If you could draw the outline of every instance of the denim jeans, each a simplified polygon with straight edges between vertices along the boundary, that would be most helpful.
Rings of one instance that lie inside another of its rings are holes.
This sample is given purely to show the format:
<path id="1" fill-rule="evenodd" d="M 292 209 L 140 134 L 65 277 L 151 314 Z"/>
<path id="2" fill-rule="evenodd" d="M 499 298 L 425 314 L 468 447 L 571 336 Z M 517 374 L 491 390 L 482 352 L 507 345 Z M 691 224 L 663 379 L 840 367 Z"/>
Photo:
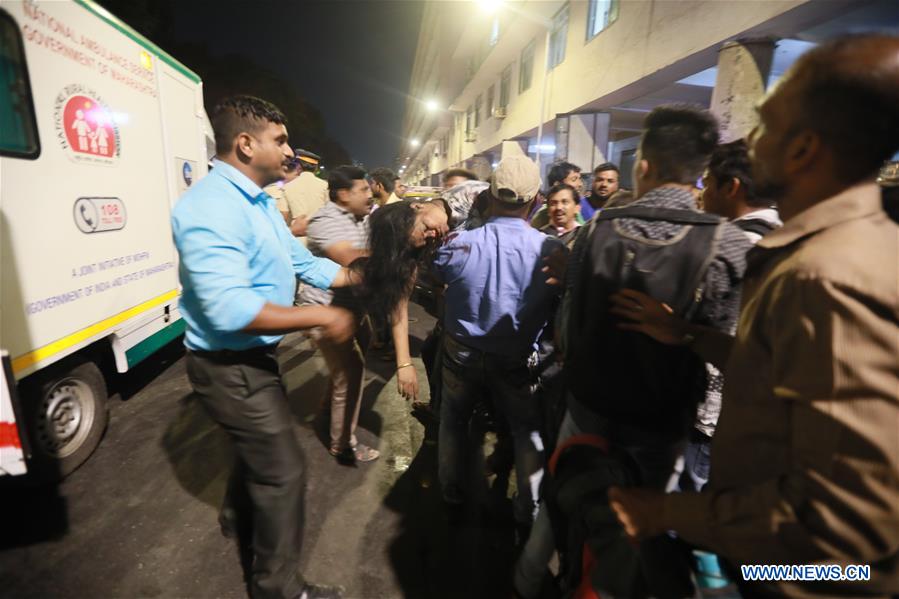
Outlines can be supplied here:
<path id="1" fill-rule="evenodd" d="M 690 439 L 683 456 L 682 470 L 678 483 L 679 490 L 683 492 L 700 492 L 709 480 L 711 439 L 712 438 L 695 429 L 691 433 Z"/>
<path id="2" fill-rule="evenodd" d="M 469 422 L 475 406 L 480 399 L 492 402 L 498 417 L 503 419 L 508 426 L 513 440 L 518 493 L 514 503 L 515 519 L 522 524 L 530 524 L 535 518 L 540 485 L 543 473 L 543 443 L 539 432 L 541 428 L 541 414 L 532 381 L 528 357 L 515 359 L 470 348 L 445 335 L 444 344 L 441 417 L 438 450 L 439 477 L 445 500 L 456 502 L 465 491 L 465 482 L 471 478 L 465 467 L 473 462 L 470 458 Z"/>

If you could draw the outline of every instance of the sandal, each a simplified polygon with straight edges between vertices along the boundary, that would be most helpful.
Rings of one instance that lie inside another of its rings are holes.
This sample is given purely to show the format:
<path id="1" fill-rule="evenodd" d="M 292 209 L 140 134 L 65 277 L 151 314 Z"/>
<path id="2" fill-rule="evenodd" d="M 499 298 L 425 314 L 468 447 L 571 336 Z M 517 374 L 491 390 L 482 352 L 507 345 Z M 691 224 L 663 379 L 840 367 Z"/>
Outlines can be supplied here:
<path id="1" fill-rule="evenodd" d="M 380 452 L 375 449 L 359 443 L 354 449 L 355 459 L 359 462 L 369 462 L 375 460 L 380 456 Z"/>
<path id="2" fill-rule="evenodd" d="M 330 448 L 329 453 L 336 458 L 339 463 L 346 465 L 351 465 L 357 462 L 363 463 L 372 461 L 376 459 L 380 456 L 380 451 L 359 443 L 355 448 L 345 448 L 341 450 Z"/>

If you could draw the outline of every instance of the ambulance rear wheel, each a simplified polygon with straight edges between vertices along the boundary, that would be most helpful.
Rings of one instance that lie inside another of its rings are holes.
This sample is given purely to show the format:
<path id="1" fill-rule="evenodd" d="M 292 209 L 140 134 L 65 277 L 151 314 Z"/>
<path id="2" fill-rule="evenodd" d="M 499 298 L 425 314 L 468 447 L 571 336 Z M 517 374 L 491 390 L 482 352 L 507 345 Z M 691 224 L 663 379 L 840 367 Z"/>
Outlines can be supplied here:
<path id="1" fill-rule="evenodd" d="M 69 474 L 86 461 L 99 444 L 108 422 L 107 391 L 104 379 L 98 367 L 92 362 L 87 361 L 51 369 L 46 374 L 38 373 L 38 378 L 30 387 L 25 403 L 28 414 L 29 434 L 33 458 L 29 467 L 42 480 L 57 480 Z"/>

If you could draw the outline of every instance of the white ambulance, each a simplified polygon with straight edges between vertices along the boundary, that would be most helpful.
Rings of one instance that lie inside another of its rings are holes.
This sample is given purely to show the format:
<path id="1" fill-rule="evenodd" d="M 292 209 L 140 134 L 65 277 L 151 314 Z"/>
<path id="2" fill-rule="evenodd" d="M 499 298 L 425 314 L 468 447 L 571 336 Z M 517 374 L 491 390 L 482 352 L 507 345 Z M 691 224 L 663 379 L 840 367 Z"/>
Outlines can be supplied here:
<path id="1" fill-rule="evenodd" d="M 5 364 L 0 402 L 0 474 L 20 474 L 27 468 L 49 477 L 66 475 L 83 462 L 99 443 L 107 422 L 107 377 L 129 369 L 184 332 L 178 309 L 177 259 L 171 236 L 170 209 L 181 193 L 206 173 L 213 146 L 198 76 L 91 0 L 0 0 L 0 317 L 0 340 Z"/>

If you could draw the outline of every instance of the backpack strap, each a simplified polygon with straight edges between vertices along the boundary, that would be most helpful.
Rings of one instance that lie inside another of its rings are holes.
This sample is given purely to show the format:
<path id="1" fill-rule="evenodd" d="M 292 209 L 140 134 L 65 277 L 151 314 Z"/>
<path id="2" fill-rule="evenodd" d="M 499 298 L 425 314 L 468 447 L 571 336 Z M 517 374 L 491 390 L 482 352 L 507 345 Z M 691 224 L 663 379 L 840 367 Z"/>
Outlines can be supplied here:
<path id="1" fill-rule="evenodd" d="M 717 225 L 724 219 L 716 215 L 690 210 L 665 208 L 646 206 L 629 205 L 625 207 L 604 209 L 593 218 L 599 220 L 611 220 L 619 218 L 631 218 L 643 220 L 661 220 L 680 224 L 707 225 Z"/>
<path id="2" fill-rule="evenodd" d="M 732 223 L 745 232 L 754 233 L 758 235 L 763 236 L 772 231 L 777 227 L 770 222 L 760 219 L 745 219 L 732 221 Z"/>

